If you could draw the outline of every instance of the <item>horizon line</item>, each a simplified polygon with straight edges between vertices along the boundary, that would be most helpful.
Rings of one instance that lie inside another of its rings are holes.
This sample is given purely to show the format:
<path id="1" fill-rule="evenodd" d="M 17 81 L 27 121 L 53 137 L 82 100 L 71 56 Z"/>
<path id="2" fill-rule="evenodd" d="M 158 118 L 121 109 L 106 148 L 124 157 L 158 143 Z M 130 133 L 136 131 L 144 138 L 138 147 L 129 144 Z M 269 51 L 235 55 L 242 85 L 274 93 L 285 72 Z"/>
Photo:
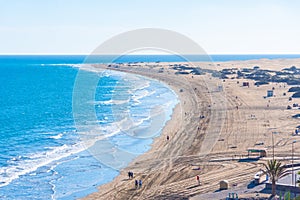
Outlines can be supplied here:
<path id="1" fill-rule="evenodd" d="M 27 56 L 25 55 L 32 56 L 36 56 L 40 55 L 40 56 L 44 55 L 47 56 L 45 55 L 68 56 L 66 55 L 73 56 L 87 56 L 94 55 L 101 56 L 99 55 L 106 56 L 110 56 L 119 55 L 123 55 L 121 54 L 91 54 L 81 53 L 83 54 L 75 53 L 0 53 L 0 56 L 8 56 L 12 55 L 16 56 L 20 55 L 21 56 Z M 207 56 L 216 55 L 300 55 L 300 51 L 299 53 L 270 53 L 261 52 L 257 53 L 221 53 L 195 54 L 179 54 L 182 55 L 209 55 Z M 155 56 L 160 55 L 158 56 L 171 55 L 180 55 L 178 54 L 145 54 L 141 53 L 143 54 L 125 54 L 126 56 L 131 55 L 150 55 Z"/>

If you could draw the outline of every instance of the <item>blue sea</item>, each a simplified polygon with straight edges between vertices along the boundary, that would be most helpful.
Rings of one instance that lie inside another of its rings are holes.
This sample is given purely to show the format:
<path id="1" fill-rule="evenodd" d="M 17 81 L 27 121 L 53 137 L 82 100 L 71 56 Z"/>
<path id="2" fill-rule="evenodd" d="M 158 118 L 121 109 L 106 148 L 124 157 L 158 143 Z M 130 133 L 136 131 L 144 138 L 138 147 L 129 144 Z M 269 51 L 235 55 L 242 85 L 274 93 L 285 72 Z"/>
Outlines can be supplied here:
<path id="1" fill-rule="evenodd" d="M 53 56 L 2 56 L 0 59 L 0 199 L 74 199 L 85 196 L 97 190 L 97 186 L 108 182 L 118 175 L 119 170 L 139 155 L 149 150 L 154 138 L 160 135 L 162 129 L 172 114 L 172 110 L 178 102 L 176 94 L 166 85 L 158 81 L 140 76 L 127 74 L 119 72 L 106 71 L 102 72 L 84 71 L 85 75 L 91 79 L 99 80 L 94 89 L 94 100 L 83 103 L 91 105 L 95 114 L 97 127 L 90 125 L 89 119 L 82 111 L 79 117 L 84 121 L 79 127 L 74 118 L 74 90 L 79 94 L 78 88 L 74 88 L 79 72 L 79 64 L 86 63 L 86 56 Z M 112 61 L 117 63 L 128 62 L 178 62 L 187 60 L 194 61 L 203 61 L 196 56 L 189 56 L 183 57 L 172 55 L 131 55 L 129 56 L 122 56 Z M 266 58 L 272 59 L 279 58 L 300 58 L 300 55 L 213 55 L 209 57 L 214 61 L 244 60 Z M 115 56 L 103 56 L 87 60 L 91 63 L 110 63 Z M 122 165 L 114 166 L 114 149 L 126 155 Z M 86 141 L 87 135 L 93 135 L 91 140 Z M 78 101 L 85 101 L 84 97 Z M 86 131 L 83 137 L 82 130 Z M 94 154 L 99 151 L 99 155 Z"/>

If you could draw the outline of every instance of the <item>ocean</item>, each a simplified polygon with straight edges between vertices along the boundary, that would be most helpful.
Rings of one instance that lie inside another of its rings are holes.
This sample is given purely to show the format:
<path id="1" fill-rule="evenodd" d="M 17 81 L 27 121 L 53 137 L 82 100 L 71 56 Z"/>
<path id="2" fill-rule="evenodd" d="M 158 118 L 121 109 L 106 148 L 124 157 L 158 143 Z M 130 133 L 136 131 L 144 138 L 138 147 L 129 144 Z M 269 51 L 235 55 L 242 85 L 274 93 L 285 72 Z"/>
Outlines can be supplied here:
<path id="1" fill-rule="evenodd" d="M 0 199 L 74 199 L 85 196 L 97 190 L 97 186 L 108 182 L 118 175 L 118 171 L 136 157 L 149 150 L 154 138 L 160 135 L 161 130 L 170 118 L 173 109 L 178 102 L 176 94 L 166 85 L 158 81 L 140 76 L 108 71 L 98 73 L 90 71 L 85 72 L 92 78 L 99 79 L 95 92 L 95 100 L 87 103 L 92 105 L 94 109 L 98 127 L 96 130 L 90 130 L 89 121 L 84 129 L 89 132 L 100 133 L 111 146 L 129 155 L 121 167 L 117 167 L 112 164 L 114 160 L 108 156 L 102 159 L 96 156 L 93 151 L 87 150 L 88 146 L 83 139 L 74 120 L 73 98 L 74 86 L 79 71 L 78 66 L 85 62 L 86 56 L 33 56 L 2 56 L 0 58 Z M 115 62 L 176 62 L 185 61 L 183 57 L 171 55 L 132 55 L 119 57 Z M 216 62 L 223 61 L 267 58 L 271 59 L 280 58 L 300 58 L 300 55 L 212 55 L 211 59 Z M 90 63 L 109 63 L 114 56 L 105 56 L 89 60 Z M 199 57 L 191 56 L 185 56 L 191 61 L 198 61 Z M 94 144 L 105 140 L 102 138 L 98 139 Z M 102 150 L 105 152 L 105 144 Z"/>

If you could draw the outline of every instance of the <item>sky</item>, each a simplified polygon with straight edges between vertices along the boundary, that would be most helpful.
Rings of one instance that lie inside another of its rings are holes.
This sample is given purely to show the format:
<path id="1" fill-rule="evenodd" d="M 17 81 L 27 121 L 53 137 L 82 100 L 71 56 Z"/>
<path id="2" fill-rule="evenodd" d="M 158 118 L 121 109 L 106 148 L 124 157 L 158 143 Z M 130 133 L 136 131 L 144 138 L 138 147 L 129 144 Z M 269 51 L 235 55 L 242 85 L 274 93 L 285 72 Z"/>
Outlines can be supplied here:
<path id="1" fill-rule="evenodd" d="M 209 54 L 300 54 L 300 2 L 296 0 L 208 0 L 159 0 L 76 0 L 0 0 L 0 54 L 89 54 L 102 43 L 114 36 L 127 31 L 142 28 L 159 28 L 171 30 L 183 34 L 196 42 Z"/>

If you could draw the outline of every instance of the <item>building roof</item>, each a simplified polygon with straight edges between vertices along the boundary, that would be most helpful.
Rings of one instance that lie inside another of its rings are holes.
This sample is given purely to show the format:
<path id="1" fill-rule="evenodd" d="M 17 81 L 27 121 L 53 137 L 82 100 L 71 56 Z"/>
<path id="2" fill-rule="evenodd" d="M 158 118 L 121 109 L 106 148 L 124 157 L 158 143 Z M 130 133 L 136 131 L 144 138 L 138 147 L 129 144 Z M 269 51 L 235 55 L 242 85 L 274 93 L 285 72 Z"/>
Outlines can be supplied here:
<path id="1" fill-rule="evenodd" d="M 252 153 L 257 152 L 264 152 L 268 149 L 266 148 L 248 148 L 247 151 L 250 152 L 254 152 Z"/>

